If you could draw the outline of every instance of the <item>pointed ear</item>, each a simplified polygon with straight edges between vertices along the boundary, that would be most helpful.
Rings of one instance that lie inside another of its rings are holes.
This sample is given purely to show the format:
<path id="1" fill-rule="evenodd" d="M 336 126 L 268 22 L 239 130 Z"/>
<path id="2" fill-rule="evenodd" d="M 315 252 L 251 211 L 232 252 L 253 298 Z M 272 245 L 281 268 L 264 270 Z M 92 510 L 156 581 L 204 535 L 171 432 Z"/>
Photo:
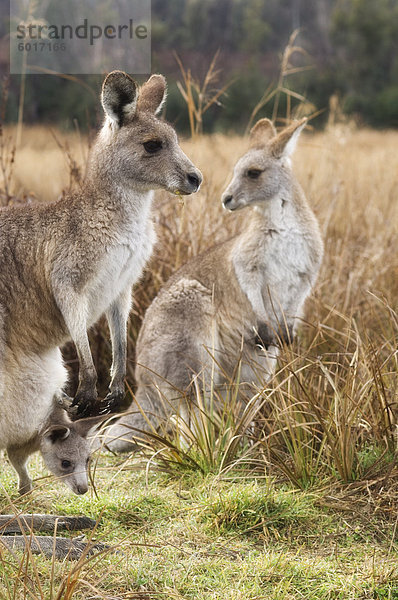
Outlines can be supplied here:
<path id="1" fill-rule="evenodd" d="M 307 117 L 294 122 L 279 133 L 271 142 L 269 146 L 271 153 L 275 158 L 290 157 L 294 151 L 301 131 L 303 130 L 307 123 Z"/>
<path id="2" fill-rule="evenodd" d="M 138 103 L 138 109 L 144 111 L 152 113 L 156 115 L 161 112 L 167 96 L 167 87 L 165 78 L 161 74 L 156 74 L 151 76 L 145 84 L 141 87 Z"/>
<path id="3" fill-rule="evenodd" d="M 70 428 L 64 425 L 52 425 L 46 429 L 43 433 L 43 438 L 55 443 L 55 442 L 67 439 L 70 434 Z"/>
<path id="4" fill-rule="evenodd" d="M 128 75 L 121 71 L 113 71 L 108 75 L 104 81 L 102 89 L 101 99 L 104 110 L 108 117 L 120 127 L 128 120 L 133 118 L 136 110 L 138 91 L 136 82 Z"/>
<path id="5" fill-rule="evenodd" d="M 260 148 L 265 146 L 271 138 L 277 135 L 277 133 L 273 124 L 269 119 L 263 118 L 258 121 L 253 127 L 250 132 L 250 147 Z"/>
<path id="6" fill-rule="evenodd" d="M 100 415 L 92 417 L 85 418 L 77 420 L 73 423 L 73 427 L 78 435 L 84 438 L 86 438 L 92 428 L 107 420 L 112 417 L 112 414 L 105 415 Z"/>

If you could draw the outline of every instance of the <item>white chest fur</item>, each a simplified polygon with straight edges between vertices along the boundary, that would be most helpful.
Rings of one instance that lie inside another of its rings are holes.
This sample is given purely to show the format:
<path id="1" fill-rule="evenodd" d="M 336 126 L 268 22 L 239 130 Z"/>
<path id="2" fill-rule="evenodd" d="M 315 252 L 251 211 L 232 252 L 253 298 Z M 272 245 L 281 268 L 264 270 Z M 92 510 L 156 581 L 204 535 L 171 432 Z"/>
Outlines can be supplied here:
<path id="1" fill-rule="evenodd" d="M 235 247 L 232 258 L 237 278 L 252 307 L 258 318 L 264 319 L 268 322 L 275 322 L 283 312 L 285 317 L 293 318 L 299 315 L 304 301 L 310 290 L 310 258 L 308 245 L 303 233 L 294 229 L 276 230 L 271 229 L 261 235 L 248 238 L 244 236 Z"/>
<path id="2" fill-rule="evenodd" d="M 106 248 L 103 255 L 100 259 L 94 276 L 89 284 L 88 295 L 88 302 L 89 324 L 93 324 L 99 318 L 118 296 L 126 290 L 131 288 L 140 277 L 145 266 L 151 255 L 156 238 L 150 215 L 150 200 L 139 215 L 135 214 L 130 221 L 126 223 L 123 229 L 119 232 L 115 243 Z"/>

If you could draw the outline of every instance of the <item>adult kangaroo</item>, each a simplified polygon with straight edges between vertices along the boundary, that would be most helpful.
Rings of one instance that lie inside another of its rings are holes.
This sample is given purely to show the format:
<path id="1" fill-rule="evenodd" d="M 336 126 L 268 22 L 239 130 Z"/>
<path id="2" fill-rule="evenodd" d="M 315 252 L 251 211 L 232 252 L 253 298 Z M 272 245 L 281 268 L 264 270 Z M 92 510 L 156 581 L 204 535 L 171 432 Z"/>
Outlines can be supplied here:
<path id="1" fill-rule="evenodd" d="M 79 384 L 71 409 L 75 416 L 82 417 L 98 412 L 96 385 L 97 378 L 86 331 L 105 313 L 109 324 L 113 353 L 110 387 L 104 406 L 106 410 L 117 411 L 123 398 L 126 366 L 126 331 L 131 302 L 131 291 L 151 253 L 156 238 L 150 215 L 154 189 L 161 188 L 178 194 L 190 194 L 197 191 L 202 180 L 201 174 L 179 147 L 176 134 L 171 126 L 157 118 L 167 93 L 164 76 L 154 75 L 139 89 L 134 80 L 124 72 L 114 71 L 107 76 L 103 84 L 101 100 L 105 113 L 105 120 L 90 153 L 85 183 L 81 190 L 55 202 L 5 208 L 0 211 L 0 411 L 11 410 L 24 414 L 23 421 L 32 429 L 19 432 L 22 441 L 49 417 L 53 397 L 64 387 L 67 377 L 59 347 L 69 340 L 73 340 L 79 357 Z"/>
<path id="2" fill-rule="evenodd" d="M 148 430 L 147 418 L 155 427 L 159 418 L 184 410 L 184 398 L 189 402 L 193 381 L 205 373 L 208 383 L 213 376 L 213 384 L 224 384 L 232 376 L 240 359 L 240 382 L 249 384 L 267 381 L 274 371 L 281 342 L 289 342 L 294 338 L 297 322 L 303 311 L 304 302 L 315 283 L 322 259 L 323 246 L 317 221 L 291 169 L 290 157 L 307 119 L 296 121 L 278 133 L 269 119 L 261 119 L 251 130 L 249 150 L 240 158 L 235 166 L 232 179 L 222 197 L 223 207 L 229 211 L 248 209 L 248 219 L 242 233 L 216 246 L 189 262 L 171 277 L 148 309 L 137 342 L 136 399 L 146 419 L 133 403 L 131 412 L 108 430 L 107 443 L 114 451 L 128 451 L 134 449 L 134 430 Z"/>

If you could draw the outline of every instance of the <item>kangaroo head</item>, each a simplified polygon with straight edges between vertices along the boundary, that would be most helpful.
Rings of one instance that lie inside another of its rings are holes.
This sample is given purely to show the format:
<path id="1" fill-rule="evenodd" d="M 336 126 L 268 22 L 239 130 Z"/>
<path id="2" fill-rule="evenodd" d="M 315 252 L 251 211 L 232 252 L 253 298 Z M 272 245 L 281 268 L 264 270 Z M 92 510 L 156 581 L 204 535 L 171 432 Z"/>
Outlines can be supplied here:
<path id="1" fill-rule="evenodd" d="M 266 119 L 260 119 L 250 132 L 250 148 L 238 161 L 235 166 L 232 179 L 222 196 L 223 207 L 231 211 L 237 210 L 249 205 L 262 205 L 267 204 L 274 200 L 289 199 L 291 192 L 293 177 L 290 164 L 290 157 L 294 150 L 299 136 L 306 124 L 307 118 L 294 122 L 278 134 L 270 120 Z"/>
<path id="2" fill-rule="evenodd" d="M 144 192 L 160 188 L 174 193 L 189 194 L 197 191 L 202 181 L 202 175 L 180 148 L 175 130 L 168 124 L 157 117 L 166 99 L 166 81 L 162 75 L 152 75 L 146 83 L 139 89 L 135 81 L 126 73 L 119 71 L 112 71 L 106 78 L 103 84 L 101 99 L 106 118 L 103 127 L 93 148 L 90 165 L 97 177 L 106 177 L 127 190 L 131 189 Z"/>
<path id="3" fill-rule="evenodd" d="M 40 436 L 40 450 L 47 468 L 58 478 L 60 478 L 75 494 L 85 494 L 88 490 L 88 469 L 91 446 L 87 438 L 89 431 L 104 420 L 104 416 L 86 418 L 73 422 L 68 418 L 64 409 L 55 410 Z"/>

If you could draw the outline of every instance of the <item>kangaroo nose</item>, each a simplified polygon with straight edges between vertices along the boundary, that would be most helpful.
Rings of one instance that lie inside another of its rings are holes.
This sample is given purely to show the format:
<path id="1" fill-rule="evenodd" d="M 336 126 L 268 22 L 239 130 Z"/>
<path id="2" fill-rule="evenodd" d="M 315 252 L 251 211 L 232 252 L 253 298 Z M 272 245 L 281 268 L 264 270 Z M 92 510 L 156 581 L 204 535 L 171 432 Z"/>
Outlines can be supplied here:
<path id="1" fill-rule="evenodd" d="M 188 183 L 194 187 L 195 187 L 195 191 L 199 188 L 201 181 L 201 177 L 196 173 L 192 172 L 187 175 Z"/>
<path id="2" fill-rule="evenodd" d="M 88 487 L 85 485 L 79 484 L 81 485 L 77 485 L 76 490 L 77 494 L 81 495 L 85 494 L 88 490 Z"/>
<path id="3" fill-rule="evenodd" d="M 224 197 L 222 201 L 225 208 L 229 207 L 228 206 L 231 202 L 233 198 L 233 196 L 232 195 L 228 195 Z"/>

